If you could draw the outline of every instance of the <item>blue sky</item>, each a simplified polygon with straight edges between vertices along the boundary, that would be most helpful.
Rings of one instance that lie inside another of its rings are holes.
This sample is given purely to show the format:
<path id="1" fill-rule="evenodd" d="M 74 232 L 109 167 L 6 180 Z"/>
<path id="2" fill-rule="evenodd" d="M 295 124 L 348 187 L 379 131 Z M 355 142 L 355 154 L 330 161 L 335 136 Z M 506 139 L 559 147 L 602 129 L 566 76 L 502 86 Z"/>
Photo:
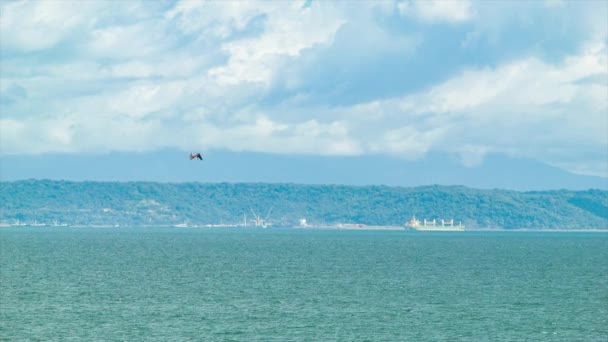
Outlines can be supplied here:
<path id="1" fill-rule="evenodd" d="M 65 153 L 147 152 L 169 148 L 187 151 L 238 151 L 314 155 L 387 155 L 414 161 L 436 151 L 456 156 L 464 166 L 476 166 L 490 153 L 536 160 L 575 173 L 608 177 L 608 2 L 604 1 L 277 1 L 188 1 L 1 1 L 0 12 L 0 153 L 6 155 Z"/>

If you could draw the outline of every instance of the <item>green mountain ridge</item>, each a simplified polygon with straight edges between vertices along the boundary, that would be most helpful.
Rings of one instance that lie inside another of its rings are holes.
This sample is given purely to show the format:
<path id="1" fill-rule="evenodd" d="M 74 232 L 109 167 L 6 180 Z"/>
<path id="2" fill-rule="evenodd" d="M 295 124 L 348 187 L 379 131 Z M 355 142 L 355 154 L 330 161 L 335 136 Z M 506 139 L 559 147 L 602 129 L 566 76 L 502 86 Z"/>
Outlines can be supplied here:
<path id="1" fill-rule="evenodd" d="M 218 183 L 84 182 L 38 180 L 0 182 L 0 222 L 9 223 L 15 222 L 64 223 L 72 225 L 123 225 L 132 226 L 155 225 L 172 225 L 184 222 L 195 224 L 238 224 L 253 218 L 251 209 L 264 218 L 270 210 L 269 222 L 275 225 L 296 226 L 299 219 L 304 218 L 311 224 L 353 223 L 371 225 L 401 225 L 415 214 L 418 219 L 453 219 L 461 222 L 469 229 L 484 228 L 525 229 L 608 229 L 608 191 L 598 190 L 576 191 L 563 190 L 522 192 L 506 190 L 482 190 L 459 186 L 432 186 L 410 187 L 278 184 L 272 183 Z"/>

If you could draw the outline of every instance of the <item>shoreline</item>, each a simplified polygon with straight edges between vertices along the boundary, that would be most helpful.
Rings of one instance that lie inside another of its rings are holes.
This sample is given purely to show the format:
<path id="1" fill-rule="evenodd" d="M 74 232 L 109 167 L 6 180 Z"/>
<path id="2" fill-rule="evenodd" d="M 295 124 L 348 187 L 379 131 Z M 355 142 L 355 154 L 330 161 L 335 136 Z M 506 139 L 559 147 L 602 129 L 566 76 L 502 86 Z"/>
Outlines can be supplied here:
<path id="1" fill-rule="evenodd" d="M 523 228 L 511 229 L 486 229 L 480 228 L 482 229 L 476 229 L 464 230 L 466 231 L 473 232 L 477 231 L 482 232 L 595 232 L 608 233 L 608 229 L 548 229 L 544 228 L 538 229 Z"/>
<path id="2" fill-rule="evenodd" d="M 582 229 L 565 229 L 553 228 L 549 229 L 545 228 L 534 229 L 530 228 L 516 228 L 512 229 L 498 228 L 480 228 L 460 230 L 416 230 L 401 226 L 389 225 L 385 226 L 377 225 L 346 225 L 342 226 L 338 225 L 316 226 L 277 226 L 262 228 L 264 227 L 236 225 L 197 225 L 182 227 L 177 227 L 170 225 L 158 224 L 160 225 L 138 225 L 128 226 L 106 225 L 63 225 L 59 226 L 45 225 L 2 225 L 0 228 L 47 228 L 51 229 L 56 228 L 168 228 L 181 229 L 185 228 L 196 229 L 232 229 L 236 228 L 253 229 L 271 229 L 276 228 L 283 229 L 306 230 L 336 230 L 345 231 L 349 230 L 354 231 L 386 231 L 423 232 L 439 232 L 443 233 L 456 232 L 460 233 L 467 232 L 528 232 L 533 233 L 537 232 L 556 233 L 608 233 L 608 229 L 592 229 L 588 228 Z"/>

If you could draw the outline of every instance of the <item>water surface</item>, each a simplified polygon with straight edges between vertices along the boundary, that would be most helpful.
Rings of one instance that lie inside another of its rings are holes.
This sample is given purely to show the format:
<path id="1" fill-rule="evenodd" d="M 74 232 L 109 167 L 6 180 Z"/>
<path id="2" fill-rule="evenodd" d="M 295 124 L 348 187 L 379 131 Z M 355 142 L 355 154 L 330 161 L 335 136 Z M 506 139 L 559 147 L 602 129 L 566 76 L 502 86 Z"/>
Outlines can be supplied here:
<path id="1" fill-rule="evenodd" d="M 463 233 L 444 233 L 385 231 L 315 231 L 275 229 L 91 228 L 29 228 L 0 229 L 0 338 L 8 340 L 183 340 L 295 341 L 304 340 L 439 341 L 502 341 L 506 340 L 563 341 L 607 341 L 608 334 L 608 233 L 467 232 Z"/>

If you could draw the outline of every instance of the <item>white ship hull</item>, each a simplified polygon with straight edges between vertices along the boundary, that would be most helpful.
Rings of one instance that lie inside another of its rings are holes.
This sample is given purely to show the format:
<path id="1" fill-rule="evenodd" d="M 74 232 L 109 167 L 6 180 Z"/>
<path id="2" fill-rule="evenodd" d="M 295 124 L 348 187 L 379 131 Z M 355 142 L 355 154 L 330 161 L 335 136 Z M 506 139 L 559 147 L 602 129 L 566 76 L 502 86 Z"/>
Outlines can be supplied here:
<path id="1" fill-rule="evenodd" d="M 417 220 L 415 216 L 413 216 L 412 219 L 405 223 L 405 228 L 420 231 L 464 231 L 465 226 L 460 223 L 455 225 L 453 219 L 447 220 L 442 219 L 440 220 L 422 220 L 424 221 Z"/>
<path id="2" fill-rule="evenodd" d="M 464 231 L 464 226 L 438 226 L 440 227 L 434 226 L 419 226 L 415 227 L 407 227 L 413 230 L 422 231 Z"/>

